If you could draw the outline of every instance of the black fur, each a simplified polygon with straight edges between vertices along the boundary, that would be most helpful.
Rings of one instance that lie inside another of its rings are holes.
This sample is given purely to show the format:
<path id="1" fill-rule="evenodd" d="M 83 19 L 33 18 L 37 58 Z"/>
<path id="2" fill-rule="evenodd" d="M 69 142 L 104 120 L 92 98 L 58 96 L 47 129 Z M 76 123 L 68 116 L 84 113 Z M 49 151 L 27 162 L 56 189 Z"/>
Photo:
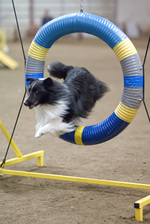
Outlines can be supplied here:
<path id="1" fill-rule="evenodd" d="M 92 75 L 87 69 L 65 65 L 59 62 L 54 62 L 48 66 L 48 71 L 50 75 L 56 78 L 65 79 L 63 83 L 57 81 L 50 78 L 48 78 L 41 80 L 30 78 L 27 79 L 27 81 L 30 81 L 30 86 L 28 90 L 28 97 L 24 104 L 30 108 L 32 108 L 38 105 L 49 104 L 53 104 L 51 105 L 57 104 L 58 100 L 63 100 L 67 103 L 68 107 L 67 111 L 62 116 L 64 122 L 70 122 L 79 117 L 86 118 L 91 111 L 95 104 L 97 100 L 101 98 L 108 90 L 107 86 Z"/>

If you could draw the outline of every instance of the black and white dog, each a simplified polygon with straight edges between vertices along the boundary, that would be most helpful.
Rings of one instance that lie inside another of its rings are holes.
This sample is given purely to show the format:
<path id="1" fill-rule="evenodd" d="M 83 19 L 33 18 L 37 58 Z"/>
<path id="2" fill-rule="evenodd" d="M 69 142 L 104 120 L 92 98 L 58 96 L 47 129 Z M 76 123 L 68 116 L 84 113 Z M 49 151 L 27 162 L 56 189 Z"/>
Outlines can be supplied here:
<path id="1" fill-rule="evenodd" d="M 30 83 L 28 90 L 28 96 L 24 103 L 26 107 L 27 105 L 30 109 L 35 108 L 36 114 L 37 125 L 36 126 L 36 133 L 35 137 L 39 137 L 43 134 L 48 133 L 48 132 L 56 136 L 75 130 L 81 119 L 82 118 L 86 118 L 89 114 L 94 106 L 97 100 L 101 98 L 108 90 L 107 86 L 92 75 L 87 69 L 65 65 L 60 62 L 54 62 L 48 66 L 48 71 L 50 75 L 56 78 L 64 79 L 64 82 L 59 82 L 50 78 L 40 79 L 26 78 Z"/>

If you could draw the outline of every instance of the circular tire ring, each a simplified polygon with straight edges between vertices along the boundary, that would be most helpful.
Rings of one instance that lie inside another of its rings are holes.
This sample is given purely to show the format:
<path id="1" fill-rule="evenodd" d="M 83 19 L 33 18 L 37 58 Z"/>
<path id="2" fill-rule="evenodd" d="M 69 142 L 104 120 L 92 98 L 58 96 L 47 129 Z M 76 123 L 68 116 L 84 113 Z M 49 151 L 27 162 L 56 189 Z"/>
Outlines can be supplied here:
<path id="1" fill-rule="evenodd" d="M 83 145 L 92 145 L 101 143 L 106 141 L 116 136 L 128 126 L 131 122 L 136 114 L 142 100 L 143 94 L 143 70 L 142 65 L 137 52 L 135 48 L 127 36 L 115 25 L 109 21 L 101 17 L 92 14 L 82 13 L 73 13 L 75 14 L 70 14 L 59 17 L 49 22 L 40 28 L 32 42 L 28 52 L 26 63 L 26 70 L 25 79 L 29 77 L 38 78 L 43 78 L 44 72 L 45 59 L 48 51 L 55 41 L 65 35 L 78 32 L 82 32 L 94 35 L 106 42 L 113 50 L 118 58 L 120 62 L 122 68 L 124 79 L 124 87 L 123 92 L 120 103 L 112 114 L 105 120 L 95 125 L 89 126 L 79 126 L 75 131 L 61 135 L 60 138 L 74 144 Z M 25 85 L 30 85 L 27 81 Z"/>

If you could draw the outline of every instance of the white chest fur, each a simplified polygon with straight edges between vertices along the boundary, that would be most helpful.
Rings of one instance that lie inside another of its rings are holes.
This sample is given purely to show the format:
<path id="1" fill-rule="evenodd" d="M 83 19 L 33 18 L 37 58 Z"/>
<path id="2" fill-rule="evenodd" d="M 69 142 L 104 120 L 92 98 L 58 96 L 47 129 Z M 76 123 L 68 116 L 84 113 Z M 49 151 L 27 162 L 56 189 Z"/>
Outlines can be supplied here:
<path id="1" fill-rule="evenodd" d="M 47 104 L 38 106 L 35 108 L 36 116 L 36 122 L 37 120 L 36 129 L 36 133 L 35 137 L 39 137 L 43 134 L 48 133 L 48 132 L 56 136 L 58 136 L 66 132 L 70 132 L 74 130 L 74 126 L 72 122 L 68 123 L 63 122 L 63 117 L 67 112 L 68 107 L 66 101 L 64 101 L 60 100 L 62 101 L 58 101 L 56 105 L 51 105 Z"/>

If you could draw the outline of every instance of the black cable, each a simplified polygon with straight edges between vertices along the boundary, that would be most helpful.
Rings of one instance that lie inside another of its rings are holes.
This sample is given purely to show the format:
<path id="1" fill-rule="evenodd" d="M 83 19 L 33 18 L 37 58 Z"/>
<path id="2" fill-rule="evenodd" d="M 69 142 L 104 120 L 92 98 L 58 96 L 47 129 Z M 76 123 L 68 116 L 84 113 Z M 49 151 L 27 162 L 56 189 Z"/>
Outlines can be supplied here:
<path id="1" fill-rule="evenodd" d="M 146 104 L 144 99 L 143 101 L 144 107 L 149 121 L 150 123 L 150 117 Z"/>
<path id="2" fill-rule="evenodd" d="M 146 113 L 149 121 L 150 123 L 150 116 L 146 105 L 145 98 L 145 65 L 148 52 L 150 43 L 150 35 L 149 37 L 146 49 L 145 56 L 144 55 L 143 66 L 142 64 L 143 68 L 143 102 Z"/>
<path id="3" fill-rule="evenodd" d="M 150 43 L 150 35 L 148 41 L 145 54 L 143 62 L 143 68 L 145 65 L 146 60 L 149 47 Z"/>
<path id="4" fill-rule="evenodd" d="M 24 62 L 26 62 L 26 58 L 24 49 L 22 39 L 20 30 L 18 20 L 16 11 L 15 7 L 14 0 L 12 0 L 12 4 L 13 8 L 16 21 L 17 28 L 20 41 L 21 47 L 22 47 L 22 51 L 24 59 Z"/>
<path id="5" fill-rule="evenodd" d="M 15 123 L 13 129 L 8 145 L 4 158 L 0 166 L 0 167 L 4 168 L 7 156 L 10 146 L 15 130 L 18 122 L 21 111 L 25 97 L 26 93 L 26 87 L 25 89 L 25 93 L 24 93 L 22 101 L 19 109 Z M 14 2 L 14 0 L 12 0 L 12 3 L 15 16 L 17 27 L 18 32 L 21 45 L 22 49 L 23 57 L 24 57 L 24 61 L 26 64 L 26 60 L 24 48 L 21 35 L 19 25 L 17 16 L 15 7 Z"/>

